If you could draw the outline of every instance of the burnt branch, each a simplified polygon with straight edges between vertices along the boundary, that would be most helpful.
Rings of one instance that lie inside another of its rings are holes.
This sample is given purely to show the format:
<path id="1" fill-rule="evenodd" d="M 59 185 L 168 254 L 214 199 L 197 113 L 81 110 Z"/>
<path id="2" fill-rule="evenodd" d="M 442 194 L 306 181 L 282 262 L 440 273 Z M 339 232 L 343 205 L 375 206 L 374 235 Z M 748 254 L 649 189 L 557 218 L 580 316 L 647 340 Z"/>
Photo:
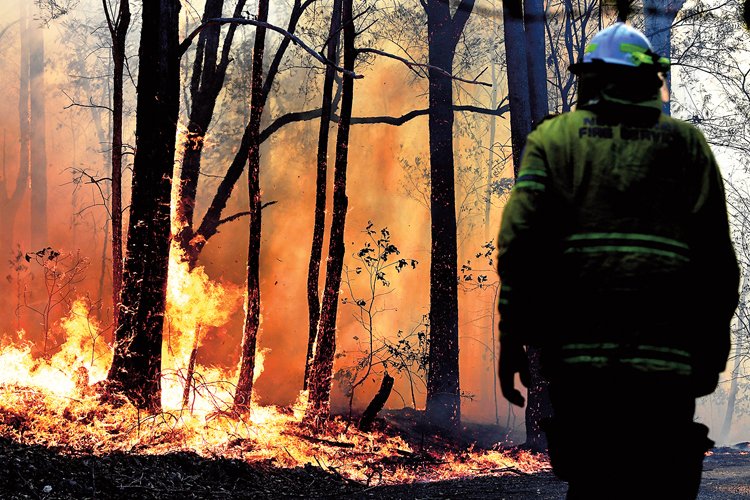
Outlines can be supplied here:
<path id="1" fill-rule="evenodd" d="M 221 219 L 216 223 L 217 227 L 226 223 L 231 222 L 245 216 L 249 216 L 252 212 L 246 211 L 242 212 L 236 213 L 223 219 Z M 264 209 L 270 206 L 275 204 L 279 202 L 278 201 L 274 200 L 262 204 L 260 209 Z"/>
<path id="2" fill-rule="evenodd" d="M 360 53 L 369 53 L 393 59 L 401 62 L 406 65 L 409 69 L 422 68 L 433 70 L 456 81 L 457 81 L 469 84 L 474 84 L 488 87 L 492 87 L 492 84 L 488 82 L 483 82 L 476 79 L 470 80 L 455 76 L 450 72 L 442 68 L 436 66 L 423 63 L 418 63 L 396 55 L 378 49 L 370 48 L 362 48 L 357 50 Z M 479 77 L 484 72 L 483 70 Z"/>
<path id="3" fill-rule="evenodd" d="M 109 111 L 110 113 L 114 113 L 114 110 L 108 106 L 95 104 L 92 97 L 89 98 L 90 104 L 83 104 L 76 101 L 67 93 L 63 90 L 60 91 L 72 102 L 62 108 L 67 110 L 73 107 L 89 108 L 102 109 Z"/>
<path id="4" fill-rule="evenodd" d="M 347 70 L 328 59 L 305 43 L 297 36 L 282 28 L 272 24 L 254 19 L 236 18 L 213 18 L 206 21 L 194 29 L 180 45 L 178 52 L 180 57 L 185 53 L 192 43 L 192 41 L 202 30 L 211 25 L 220 24 L 251 25 L 268 29 L 277 32 L 290 40 L 296 45 L 302 48 L 322 64 L 331 66 L 341 73 L 357 79 L 362 78 L 362 75 L 358 75 L 353 71 Z"/>
<path id="5" fill-rule="evenodd" d="M 288 113 L 280 116 L 273 121 L 261 132 L 260 137 L 261 142 L 265 141 L 273 134 L 286 125 L 297 122 L 312 120 L 321 116 L 321 108 L 305 111 Z M 352 117 L 351 124 L 385 124 L 395 126 L 400 126 L 420 116 L 425 116 L 429 114 L 429 108 L 413 110 L 400 116 L 383 116 L 361 117 Z M 502 117 L 509 111 L 509 105 L 504 102 L 508 99 L 504 99 L 496 109 L 487 108 L 471 105 L 456 105 L 452 106 L 454 112 L 470 112 L 487 115 L 491 115 Z M 333 113 L 332 118 L 337 121 L 339 117 Z"/>

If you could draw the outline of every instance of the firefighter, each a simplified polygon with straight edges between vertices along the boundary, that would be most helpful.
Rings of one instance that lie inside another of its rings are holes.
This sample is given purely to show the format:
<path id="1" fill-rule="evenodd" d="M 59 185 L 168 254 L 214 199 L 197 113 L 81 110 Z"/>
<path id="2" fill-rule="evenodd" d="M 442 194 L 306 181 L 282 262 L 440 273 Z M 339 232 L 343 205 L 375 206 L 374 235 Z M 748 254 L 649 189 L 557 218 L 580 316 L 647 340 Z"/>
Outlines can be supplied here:
<path id="1" fill-rule="evenodd" d="M 624 23 L 617 23 L 593 36 L 581 62 L 570 68 L 579 78 L 578 109 L 542 121 L 528 137 L 517 179 L 502 217 L 498 263 L 502 286 L 499 300 L 501 349 L 499 370 L 502 393 L 511 403 L 523 407 L 524 399 L 514 385 L 515 373 L 528 386 L 528 360 L 524 346 L 537 346 L 541 352 L 541 370 L 548 380 L 554 418 L 543 423 L 554 473 L 569 483 L 568 499 L 654 498 L 679 499 L 697 497 L 704 454 L 712 445 L 705 426 L 694 422 L 695 398 L 713 392 L 726 363 L 730 346 L 729 324 L 738 300 L 739 271 L 730 236 L 723 185 L 717 163 L 703 135 L 693 125 L 662 114 L 662 76 L 668 69 L 669 61 L 656 55 L 645 35 Z"/>

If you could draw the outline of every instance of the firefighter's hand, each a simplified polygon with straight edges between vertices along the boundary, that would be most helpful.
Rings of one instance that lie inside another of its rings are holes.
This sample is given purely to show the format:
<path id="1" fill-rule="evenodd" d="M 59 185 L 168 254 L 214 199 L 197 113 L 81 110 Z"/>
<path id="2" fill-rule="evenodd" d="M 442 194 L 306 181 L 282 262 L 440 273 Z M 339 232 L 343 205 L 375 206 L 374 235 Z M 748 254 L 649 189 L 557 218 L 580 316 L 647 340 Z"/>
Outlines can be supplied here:
<path id="1" fill-rule="evenodd" d="M 499 375 L 501 390 L 503 395 L 510 403 L 523 408 L 525 403 L 525 399 L 515 387 L 515 374 L 519 373 L 521 382 L 524 386 L 528 387 L 530 383 L 529 364 L 527 355 L 522 345 L 512 342 L 501 342 L 501 346 L 499 362 Z"/>

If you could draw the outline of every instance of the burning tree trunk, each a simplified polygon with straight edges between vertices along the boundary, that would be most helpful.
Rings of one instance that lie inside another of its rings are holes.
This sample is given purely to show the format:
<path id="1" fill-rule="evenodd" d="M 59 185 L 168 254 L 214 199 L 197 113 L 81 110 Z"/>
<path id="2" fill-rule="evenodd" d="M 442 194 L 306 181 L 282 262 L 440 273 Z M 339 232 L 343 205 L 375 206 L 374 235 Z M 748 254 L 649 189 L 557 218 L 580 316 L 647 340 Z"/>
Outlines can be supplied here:
<path id="1" fill-rule="evenodd" d="M 377 393 L 364 412 L 359 422 L 358 427 L 361 430 L 366 432 L 369 431 L 378 413 L 381 411 L 390 395 L 394 384 L 394 378 L 387 373 L 385 373 L 379 389 Z"/>
<path id="2" fill-rule="evenodd" d="M 330 395 L 334 356 L 336 347 L 336 318 L 345 249 L 344 234 L 348 202 L 346 191 L 346 184 L 348 161 L 349 133 L 352 113 L 354 82 L 352 74 L 343 74 L 343 87 L 341 105 L 341 113 L 338 128 L 334 174 L 333 210 L 322 309 L 318 327 L 316 348 L 309 379 L 309 400 L 306 416 L 307 421 L 319 422 L 330 415 Z M 353 72 L 356 55 L 354 44 L 355 38 L 355 30 L 352 12 L 352 0 L 343 0 L 342 11 L 344 69 Z"/>
<path id="3" fill-rule="evenodd" d="M 190 243 L 194 236 L 193 225 L 194 212 L 204 138 L 213 117 L 217 98 L 223 86 L 230 59 L 230 51 L 237 25 L 230 24 L 219 55 L 221 25 L 208 25 L 199 35 L 190 88 L 192 101 L 187 129 L 187 135 L 183 144 L 184 149 L 176 211 L 176 217 L 179 230 L 175 238 L 183 251 L 183 256 L 192 267 L 197 259 L 190 254 L 197 248 Z M 206 4 L 202 22 L 222 16 L 224 0 L 209 0 Z M 238 0 L 233 17 L 240 17 L 247 1 Z"/>
<path id="4" fill-rule="evenodd" d="M 428 0 L 425 5 L 428 21 L 429 69 L 429 134 L 431 177 L 431 242 L 430 297 L 430 338 L 428 359 L 429 363 L 426 409 L 428 420 L 431 424 L 447 429 L 457 430 L 460 425 L 459 343 L 458 325 L 457 264 L 457 228 L 455 204 L 453 135 L 453 100 L 451 75 L 456 45 L 474 6 L 474 0 L 462 0 L 457 9 L 455 15 L 451 16 L 449 3 L 439 0 Z M 440 68 L 449 74 L 435 70 Z"/>
<path id="5" fill-rule="evenodd" d="M 316 191 L 313 234 L 310 258 L 308 269 L 307 290 L 309 323 L 307 352 L 306 357 L 303 388 L 308 389 L 310 369 L 313 359 L 314 349 L 320 315 L 319 282 L 319 276 L 324 233 L 327 181 L 328 147 L 334 84 L 335 68 L 328 64 L 325 74 L 318 141 Z M 341 23 L 341 0 L 335 0 L 333 6 L 328 41 L 327 57 L 329 61 L 337 61 L 337 56 Z"/>
<path id="6" fill-rule="evenodd" d="M 30 51 L 30 102 L 31 124 L 30 170 L 31 186 L 31 209 L 32 247 L 38 249 L 48 246 L 47 211 L 47 169 L 46 146 L 46 114 L 45 105 L 46 101 L 44 32 L 41 26 L 31 26 L 30 31 L 29 45 Z"/>
<path id="7" fill-rule="evenodd" d="M 251 113 L 249 127 L 250 145 L 248 164 L 248 178 L 249 210 L 250 214 L 247 271 L 247 281 L 246 314 L 244 326 L 239 377 L 234 402 L 239 409 L 245 409 L 251 402 L 255 361 L 257 336 L 260 323 L 260 295 L 259 266 L 261 235 L 261 195 L 259 178 L 260 170 L 260 143 L 259 139 L 261 120 L 264 106 L 263 89 L 263 63 L 266 29 L 262 27 L 257 27 L 253 52 L 251 103 Z M 259 0 L 257 20 L 263 22 L 268 20 L 269 0 Z"/>
<path id="8" fill-rule="evenodd" d="M 169 248 L 171 183 L 175 149 L 176 126 L 179 107 L 179 76 L 178 33 L 180 0 L 143 1 L 143 9 L 138 86 L 136 135 L 136 154 L 133 170 L 132 193 L 123 286 L 114 357 L 108 378 L 115 388 L 124 392 L 137 406 L 154 410 L 160 407 L 160 392 L 162 332 L 165 306 Z"/>
<path id="9" fill-rule="evenodd" d="M 107 20 L 112 42 L 113 82 L 112 91 L 112 122 L 111 181 L 112 269 L 112 287 L 113 331 L 118 332 L 119 307 L 122 285 L 123 264 L 122 259 L 122 169 L 123 147 L 123 82 L 126 38 L 131 19 L 129 0 L 121 0 L 118 15 L 111 14 L 107 1 L 103 0 L 103 6 Z"/>

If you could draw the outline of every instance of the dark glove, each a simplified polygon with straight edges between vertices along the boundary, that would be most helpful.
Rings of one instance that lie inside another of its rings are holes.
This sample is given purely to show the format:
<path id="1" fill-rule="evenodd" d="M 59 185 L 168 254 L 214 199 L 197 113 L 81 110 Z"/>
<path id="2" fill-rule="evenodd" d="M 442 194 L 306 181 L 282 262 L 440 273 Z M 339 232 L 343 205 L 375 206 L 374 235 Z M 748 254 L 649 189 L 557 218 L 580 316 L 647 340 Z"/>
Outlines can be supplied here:
<path id="1" fill-rule="evenodd" d="M 527 355 L 523 346 L 514 342 L 504 341 L 501 344 L 499 363 L 499 375 L 501 390 L 503 395 L 510 403 L 523 408 L 525 403 L 525 399 L 515 387 L 515 374 L 519 372 L 521 383 L 526 387 L 530 385 L 529 363 Z"/>

